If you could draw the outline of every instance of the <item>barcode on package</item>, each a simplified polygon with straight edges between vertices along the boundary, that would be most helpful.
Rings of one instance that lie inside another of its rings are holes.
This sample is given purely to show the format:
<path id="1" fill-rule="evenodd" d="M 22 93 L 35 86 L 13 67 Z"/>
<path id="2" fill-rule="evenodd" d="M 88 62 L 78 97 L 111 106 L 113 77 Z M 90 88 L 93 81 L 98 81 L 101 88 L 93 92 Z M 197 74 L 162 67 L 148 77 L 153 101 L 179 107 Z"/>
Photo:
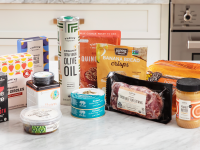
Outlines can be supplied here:
<path id="1" fill-rule="evenodd" d="M 39 62 L 39 53 L 38 55 L 34 55 L 33 58 L 33 62 L 34 64 L 38 64 Z"/>

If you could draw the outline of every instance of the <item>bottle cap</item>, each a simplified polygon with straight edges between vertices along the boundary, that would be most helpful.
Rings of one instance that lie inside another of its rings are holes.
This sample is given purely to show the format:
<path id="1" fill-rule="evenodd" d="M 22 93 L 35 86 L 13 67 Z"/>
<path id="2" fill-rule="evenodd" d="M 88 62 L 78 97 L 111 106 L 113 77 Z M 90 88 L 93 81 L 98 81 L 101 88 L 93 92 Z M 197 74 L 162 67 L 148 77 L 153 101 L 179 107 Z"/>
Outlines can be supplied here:
<path id="1" fill-rule="evenodd" d="M 183 79 L 178 79 L 177 82 L 177 89 L 181 91 L 189 92 L 193 92 L 200 91 L 200 80 L 196 78 L 181 78 Z"/>
<path id="2" fill-rule="evenodd" d="M 53 83 L 54 79 L 54 74 L 52 72 L 44 71 L 40 71 L 42 72 L 37 72 L 33 74 L 32 78 L 33 82 L 33 84 L 38 85 L 49 85 Z"/>

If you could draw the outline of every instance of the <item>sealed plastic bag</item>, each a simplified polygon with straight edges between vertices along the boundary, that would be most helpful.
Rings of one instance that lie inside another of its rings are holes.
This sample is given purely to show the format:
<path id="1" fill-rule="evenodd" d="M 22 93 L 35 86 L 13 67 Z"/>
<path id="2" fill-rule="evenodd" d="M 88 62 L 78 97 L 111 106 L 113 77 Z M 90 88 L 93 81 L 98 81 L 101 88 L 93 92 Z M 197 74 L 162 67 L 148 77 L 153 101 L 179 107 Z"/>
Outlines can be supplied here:
<path id="1" fill-rule="evenodd" d="M 139 48 L 134 47 L 124 46 L 120 46 L 108 44 L 101 44 L 101 43 L 96 45 L 96 49 L 97 69 L 97 80 L 98 88 L 102 89 L 102 90 L 106 91 L 106 78 L 108 74 L 110 71 L 114 71 L 120 74 L 144 80 L 146 79 L 147 56 L 147 47 L 137 47 Z"/>
<path id="2" fill-rule="evenodd" d="M 119 30 L 80 30 L 80 87 L 83 88 L 96 88 L 97 86 L 97 72 L 96 53 L 96 43 L 106 43 L 111 44 L 120 45 L 121 37 L 121 31 Z"/>
<path id="3" fill-rule="evenodd" d="M 172 84 L 171 84 L 152 82 L 141 80 L 125 76 L 114 72 L 110 72 L 108 75 L 106 89 L 106 100 L 107 104 L 106 105 L 108 110 L 112 110 L 122 112 L 126 114 L 133 115 L 134 115 L 151 120 L 162 123 L 168 123 L 171 119 L 171 114 L 172 92 Z"/>

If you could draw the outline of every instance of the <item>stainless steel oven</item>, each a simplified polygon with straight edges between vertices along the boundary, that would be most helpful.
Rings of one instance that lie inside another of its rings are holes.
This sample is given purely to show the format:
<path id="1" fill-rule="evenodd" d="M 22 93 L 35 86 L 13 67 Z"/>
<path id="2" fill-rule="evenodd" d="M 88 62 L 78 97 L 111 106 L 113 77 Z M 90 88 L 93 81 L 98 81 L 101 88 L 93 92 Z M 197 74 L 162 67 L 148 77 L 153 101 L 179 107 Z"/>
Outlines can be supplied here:
<path id="1" fill-rule="evenodd" d="M 200 0 L 171 0 L 170 9 L 170 40 L 169 55 L 169 59 L 172 60 L 200 60 Z"/>

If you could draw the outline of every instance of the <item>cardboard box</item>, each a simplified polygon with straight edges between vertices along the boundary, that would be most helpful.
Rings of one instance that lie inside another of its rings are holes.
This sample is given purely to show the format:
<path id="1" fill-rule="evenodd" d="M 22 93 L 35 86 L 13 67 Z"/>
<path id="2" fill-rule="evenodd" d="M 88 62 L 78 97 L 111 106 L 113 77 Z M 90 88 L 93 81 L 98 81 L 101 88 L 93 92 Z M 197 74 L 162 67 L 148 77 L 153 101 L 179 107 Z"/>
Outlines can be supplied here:
<path id="1" fill-rule="evenodd" d="M 49 71 L 49 45 L 48 38 L 44 36 L 39 36 L 41 37 L 35 37 L 20 39 L 17 42 L 17 51 L 18 53 L 27 52 L 33 55 L 34 70 L 35 72 L 42 71 Z"/>
<path id="2" fill-rule="evenodd" d="M 7 83 L 7 75 L 5 73 L 1 72 L 0 73 L 0 123 L 3 122 L 7 121 L 9 120 L 8 111 L 8 98 Z"/>
<path id="3" fill-rule="evenodd" d="M 8 108 L 11 109 L 27 106 L 26 93 L 26 82 L 29 80 L 31 80 L 31 78 L 33 71 L 33 57 L 31 54 L 27 53 L 19 53 L 17 54 L 0 56 L 0 71 L 1 71 L 6 74 L 7 74 L 8 82 Z"/>

